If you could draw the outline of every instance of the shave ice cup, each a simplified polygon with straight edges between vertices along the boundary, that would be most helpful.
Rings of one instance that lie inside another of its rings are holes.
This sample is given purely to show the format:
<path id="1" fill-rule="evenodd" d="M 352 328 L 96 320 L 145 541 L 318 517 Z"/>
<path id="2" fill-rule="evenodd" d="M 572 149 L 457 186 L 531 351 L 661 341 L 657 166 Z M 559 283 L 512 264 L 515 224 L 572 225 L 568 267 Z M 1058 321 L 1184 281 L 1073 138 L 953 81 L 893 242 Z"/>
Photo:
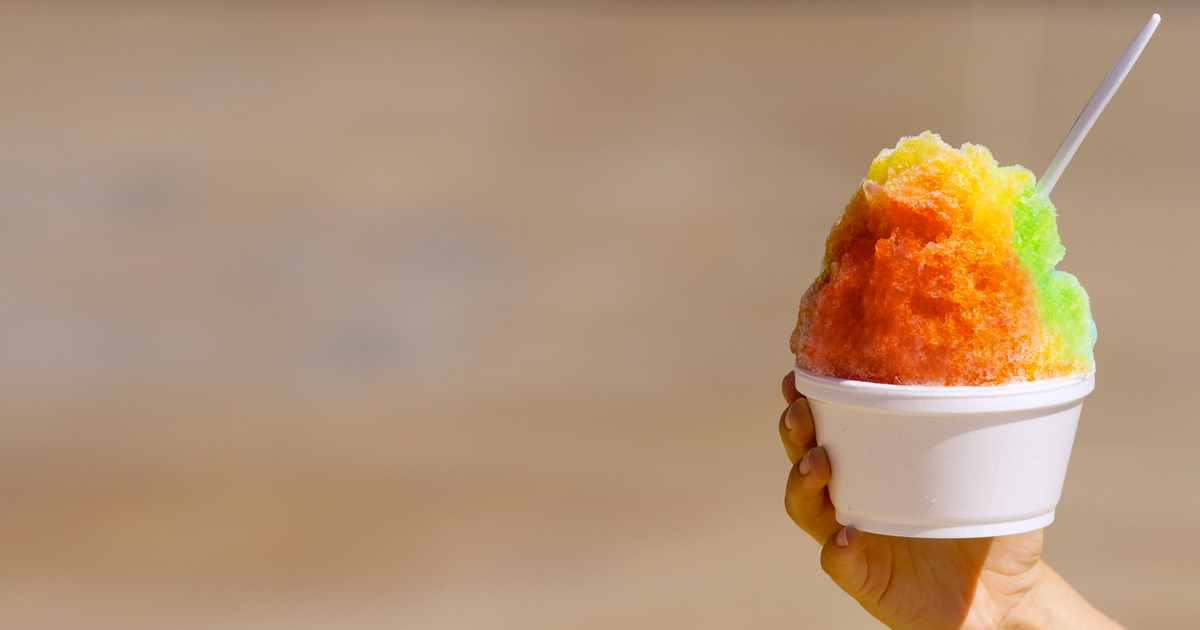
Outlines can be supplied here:
<path id="1" fill-rule="evenodd" d="M 817 443 L 827 451 L 833 474 L 828 488 L 838 522 L 869 533 L 921 538 L 968 538 L 1006 535 L 1040 529 L 1052 522 L 1061 494 L 1083 398 L 1094 389 L 1094 374 L 998 386 L 903 386 L 821 377 L 796 367 L 796 388 L 807 397 L 814 421 Z"/>

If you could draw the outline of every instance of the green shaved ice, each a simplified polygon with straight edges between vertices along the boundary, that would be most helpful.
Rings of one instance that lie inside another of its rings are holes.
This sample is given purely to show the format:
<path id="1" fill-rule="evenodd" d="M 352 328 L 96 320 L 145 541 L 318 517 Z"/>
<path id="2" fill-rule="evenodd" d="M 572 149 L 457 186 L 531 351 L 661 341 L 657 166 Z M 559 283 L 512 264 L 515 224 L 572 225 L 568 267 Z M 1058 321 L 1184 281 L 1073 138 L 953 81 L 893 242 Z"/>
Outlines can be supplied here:
<path id="1" fill-rule="evenodd" d="M 1020 193 L 1012 211 L 1014 248 L 1021 262 L 1031 274 L 1039 290 L 1040 315 L 1047 332 L 1053 337 L 1057 338 L 1065 358 L 1082 360 L 1089 365 L 1093 364 L 1092 350 L 1096 339 L 1096 329 L 1091 315 L 1088 295 L 1073 274 L 1055 270 L 1054 265 L 1064 258 L 1065 250 L 1058 235 L 1055 208 L 1047 195 L 1034 192 L 1034 185 L 1029 185 Z"/>
<path id="2" fill-rule="evenodd" d="M 1038 278 L 1041 302 L 1041 313 L 1044 325 L 1051 334 L 1059 339 L 1066 356 L 1084 358 L 1088 364 L 1092 364 L 1092 350 L 1096 340 L 1097 333 L 1090 311 L 1090 303 L 1088 295 L 1075 276 L 1063 271 L 1051 270 Z"/>
<path id="3" fill-rule="evenodd" d="M 1027 186 L 1020 194 L 1014 206 L 1012 214 L 1014 229 L 1013 240 L 1015 249 L 1023 265 L 1036 276 L 1054 267 L 1064 257 L 1065 249 L 1061 243 L 1057 230 L 1055 209 L 1047 195 L 1035 193 L 1033 186 Z"/>

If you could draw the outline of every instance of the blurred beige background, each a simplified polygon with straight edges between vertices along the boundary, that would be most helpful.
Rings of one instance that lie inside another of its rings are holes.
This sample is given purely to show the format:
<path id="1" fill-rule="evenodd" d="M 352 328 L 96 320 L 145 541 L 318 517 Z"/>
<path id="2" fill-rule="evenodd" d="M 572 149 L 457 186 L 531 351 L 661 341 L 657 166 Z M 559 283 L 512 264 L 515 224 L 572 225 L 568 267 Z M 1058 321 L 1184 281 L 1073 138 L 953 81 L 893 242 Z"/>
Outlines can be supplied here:
<path id="1" fill-rule="evenodd" d="M 1188 3 L 983 3 L 233 2 L 0 3 L 0 603 L 5 628 L 877 628 L 823 576 L 814 545 L 791 524 L 781 506 L 787 463 L 775 432 L 798 298 L 817 271 L 825 234 L 879 150 L 923 129 L 991 147 L 999 161 L 1042 171 L 1094 87 L 1153 10 L 1164 24 L 1055 189 L 1068 269 L 1089 289 L 1100 332 L 1098 388 L 1086 406 L 1057 522 L 1047 530 L 1047 560 L 1098 606 L 1132 628 L 1200 627 L 1200 428 L 1193 405 L 1199 351 L 1194 154 L 1200 135 L 1200 8 Z"/>

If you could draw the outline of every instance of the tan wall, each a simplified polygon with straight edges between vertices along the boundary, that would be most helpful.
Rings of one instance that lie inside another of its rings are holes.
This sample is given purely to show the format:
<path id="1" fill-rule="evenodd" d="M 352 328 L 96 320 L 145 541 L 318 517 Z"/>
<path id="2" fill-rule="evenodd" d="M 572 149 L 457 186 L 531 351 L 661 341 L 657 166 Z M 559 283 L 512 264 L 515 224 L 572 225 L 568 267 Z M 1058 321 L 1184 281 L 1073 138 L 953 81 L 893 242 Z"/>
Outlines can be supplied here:
<path id="1" fill-rule="evenodd" d="M 787 465 L 775 429 L 796 306 L 819 261 L 825 232 L 879 150 L 922 130 L 991 147 L 999 161 L 1043 169 L 1092 90 L 1152 10 L 1111 4 L 942 5 L 737 3 L 26 3 L 0 4 L 0 609 L 13 628 L 876 628 L 819 570 L 816 547 L 788 521 L 781 504 Z M 1200 431 L 1192 403 L 1198 369 L 1195 148 L 1200 132 L 1199 11 L 1180 2 L 1160 8 L 1164 24 L 1054 191 L 1068 269 L 1089 289 L 1100 332 L 1098 388 L 1086 407 L 1058 520 L 1047 531 L 1047 559 L 1102 609 L 1134 628 L 1200 626 Z"/>

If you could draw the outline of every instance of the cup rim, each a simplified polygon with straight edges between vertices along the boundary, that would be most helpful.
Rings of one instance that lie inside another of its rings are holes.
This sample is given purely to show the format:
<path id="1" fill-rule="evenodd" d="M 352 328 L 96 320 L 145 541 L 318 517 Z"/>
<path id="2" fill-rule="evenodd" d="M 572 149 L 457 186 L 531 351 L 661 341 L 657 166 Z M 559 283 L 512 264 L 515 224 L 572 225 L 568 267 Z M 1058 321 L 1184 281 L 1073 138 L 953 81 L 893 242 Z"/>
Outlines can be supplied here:
<path id="1" fill-rule="evenodd" d="M 1094 389 L 1095 370 L 1072 376 L 1002 385 L 962 386 L 918 386 L 887 384 L 819 376 L 795 365 L 796 388 L 807 397 L 830 403 L 871 409 L 921 413 L 975 413 L 1049 407 L 1080 400 Z"/>

